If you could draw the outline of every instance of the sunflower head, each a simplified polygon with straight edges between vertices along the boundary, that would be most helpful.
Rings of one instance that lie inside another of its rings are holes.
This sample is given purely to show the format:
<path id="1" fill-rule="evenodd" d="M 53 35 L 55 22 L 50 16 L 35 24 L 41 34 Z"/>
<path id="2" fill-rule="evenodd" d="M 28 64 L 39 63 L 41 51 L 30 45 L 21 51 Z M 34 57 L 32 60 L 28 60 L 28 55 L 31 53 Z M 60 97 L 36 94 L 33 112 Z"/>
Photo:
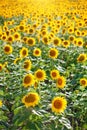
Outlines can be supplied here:
<path id="1" fill-rule="evenodd" d="M 63 97 L 55 97 L 52 101 L 52 111 L 56 113 L 60 113 L 64 112 L 65 108 L 66 110 L 67 104 L 67 100 Z"/>
<path id="2" fill-rule="evenodd" d="M 20 57 L 23 58 L 28 56 L 28 48 L 23 47 L 20 51 Z"/>
<path id="3" fill-rule="evenodd" d="M 69 35 L 70 34 L 74 33 L 74 28 L 73 27 L 69 27 L 68 30 Z"/>
<path id="4" fill-rule="evenodd" d="M 34 76 L 31 74 L 26 74 L 23 79 L 23 86 L 25 87 L 29 87 L 33 85 L 34 83 Z"/>
<path id="5" fill-rule="evenodd" d="M 24 32 L 25 28 L 25 26 L 23 25 L 19 25 L 18 29 L 23 32 Z"/>
<path id="6" fill-rule="evenodd" d="M 81 38 L 77 38 L 76 41 L 77 46 L 82 47 L 83 45 L 83 39 Z"/>
<path id="7" fill-rule="evenodd" d="M 2 34 L 1 37 L 2 40 L 5 41 L 7 40 L 7 35 L 6 34 Z"/>
<path id="8" fill-rule="evenodd" d="M 15 32 L 13 36 L 14 36 L 14 40 L 20 40 L 21 38 L 20 34 L 17 32 Z"/>
<path id="9" fill-rule="evenodd" d="M 24 61 L 24 67 L 23 65 L 24 69 L 29 70 L 31 69 L 31 64 L 32 66 L 30 59 L 29 61 L 28 59 Z"/>
<path id="10" fill-rule="evenodd" d="M 51 48 L 49 51 L 49 57 L 53 59 L 57 58 L 57 57 L 59 53 L 57 49 L 55 48 Z"/>
<path id="11" fill-rule="evenodd" d="M 38 81 L 36 79 L 34 83 L 34 88 L 37 89 L 38 85 Z"/>
<path id="12" fill-rule="evenodd" d="M 70 44 L 69 40 L 64 40 L 62 43 L 63 47 L 67 48 L 68 46 L 69 48 Z"/>
<path id="13" fill-rule="evenodd" d="M 55 39 L 54 37 L 53 43 L 55 46 L 59 46 L 61 43 L 61 39 L 57 37 Z"/>
<path id="14" fill-rule="evenodd" d="M 45 36 L 47 33 L 46 29 L 42 30 L 41 31 L 41 36 Z"/>
<path id="15" fill-rule="evenodd" d="M 35 76 L 36 80 L 40 81 L 44 81 L 46 77 L 46 74 L 44 70 L 40 69 L 39 69 L 35 72 Z"/>
<path id="16" fill-rule="evenodd" d="M 31 37 L 27 38 L 27 39 L 26 43 L 30 46 L 34 46 L 35 44 L 35 39 Z"/>
<path id="17" fill-rule="evenodd" d="M 74 35 L 70 35 L 69 37 L 69 41 L 72 42 L 73 42 L 75 38 Z"/>
<path id="18" fill-rule="evenodd" d="M 80 85 L 84 87 L 86 87 L 87 85 L 87 79 L 85 78 L 81 78 L 80 81 Z"/>
<path id="19" fill-rule="evenodd" d="M 29 34 L 33 34 L 34 32 L 34 28 L 32 27 L 33 28 L 29 28 L 28 32 Z"/>
<path id="20" fill-rule="evenodd" d="M 14 64 L 20 63 L 18 62 L 22 59 L 18 57 L 14 60 Z"/>
<path id="21" fill-rule="evenodd" d="M 37 57 L 40 56 L 41 56 L 41 50 L 39 48 L 35 48 L 33 51 L 33 55 Z"/>
<path id="22" fill-rule="evenodd" d="M 11 46 L 7 44 L 4 46 L 4 53 L 7 54 L 11 54 L 13 50 L 12 46 Z"/>
<path id="23" fill-rule="evenodd" d="M 8 43 L 12 43 L 14 41 L 14 37 L 11 35 L 10 34 L 7 38 Z"/>
<path id="24" fill-rule="evenodd" d="M 66 81 L 65 77 L 61 76 L 59 76 L 56 81 L 56 84 L 58 88 L 63 89 L 65 86 L 66 85 Z"/>
<path id="25" fill-rule="evenodd" d="M 43 35 L 42 42 L 45 44 L 49 44 L 49 38 L 46 34 L 44 37 Z"/>
<path id="26" fill-rule="evenodd" d="M 54 80 L 56 80 L 59 76 L 59 71 L 57 70 L 52 70 L 50 73 L 51 78 Z"/>
<path id="27" fill-rule="evenodd" d="M 22 98 L 22 102 L 24 103 L 26 107 L 35 107 L 39 102 L 40 98 L 38 94 L 33 92 L 31 92 L 29 93 Z"/>
<path id="28" fill-rule="evenodd" d="M 77 59 L 78 62 L 85 62 L 87 59 L 87 58 L 86 54 L 82 53 L 84 54 L 80 54 Z"/>

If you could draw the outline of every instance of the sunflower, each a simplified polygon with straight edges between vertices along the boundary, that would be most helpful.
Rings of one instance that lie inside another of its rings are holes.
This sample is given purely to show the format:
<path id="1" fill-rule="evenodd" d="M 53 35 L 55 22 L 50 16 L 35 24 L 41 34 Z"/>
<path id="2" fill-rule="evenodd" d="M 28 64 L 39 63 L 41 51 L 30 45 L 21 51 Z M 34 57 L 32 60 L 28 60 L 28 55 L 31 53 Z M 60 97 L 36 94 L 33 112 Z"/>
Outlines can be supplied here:
<path id="1" fill-rule="evenodd" d="M 24 103 L 26 107 L 35 107 L 39 102 L 40 98 L 38 94 L 39 93 L 31 92 L 29 93 L 22 98 L 22 102 Z"/>
<path id="2" fill-rule="evenodd" d="M 28 32 L 29 34 L 33 34 L 34 32 L 34 28 L 29 28 Z"/>
<path id="3" fill-rule="evenodd" d="M 54 69 L 55 70 L 51 70 L 50 74 L 51 78 L 55 80 L 56 79 L 59 77 L 59 71 Z"/>
<path id="4" fill-rule="evenodd" d="M 81 38 L 77 38 L 76 41 L 77 46 L 82 47 L 83 45 L 83 39 Z"/>
<path id="5" fill-rule="evenodd" d="M 4 46 L 4 50 L 5 54 L 11 54 L 13 50 L 12 46 L 11 46 L 7 44 Z"/>
<path id="6" fill-rule="evenodd" d="M 34 83 L 34 76 L 31 74 L 26 74 L 23 79 L 23 86 L 25 87 L 29 87 L 33 85 Z"/>
<path id="7" fill-rule="evenodd" d="M 61 43 L 61 39 L 57 37 L 55 39 L 54 37 L 53 43 L 55 46 L 59 46 Z"/>
<path id="8" fill-rule="evenodd" d="M 36 89 L 38 86 L 38 81 L 36 79 L 34 83 L 34 88 Z"/>
<path id="9" fill-rule="evenodd" d="M 13 36 L 14 36 L 14 40 L 16 40 L 16 41 L 21 39 L 21 37 L 19 33 L 17 32 L 15 32 Z"/>
<path id="10" fill-rule="evenodd" d="M 52 32 L 50 32 L 49 36 L 51 40 L 54 36 L 54 33 Z"/>
<path id="11" fill-rule="evenodd" d="M 87 79 L 85 78 L 81 78 L 80 81 L 80 85 L 86 87 L 87 85 Z"/>
<path id="12" fill-rule="evenodd" d="M 69 35 L 70 34 L 74 33 L 74 28 L 73 27 L 69 27 L 68 30 Z"/>
<path id="13" fill-rule="evenodd" d="M 5 41 L 7 40 L 7 35 L 6 34 L 2 34 L 1 37 L 2 40 Z"/>
<path id="14" fill-rule="evenodd" d="M 31 69 L 31 64 L 32 66 L 30 59 L 29 61 L 28 59 L 24 61 L 24 67 L 23 65 L 24 69 L 29 70 Z"/>
<path id="15" fill-rule="evenodd" d="M 87 59 L 87 58 L 86 54 L 83 53 L 79 55 L 77 59 L 78 62 L 85 62 Z"/>
<path id="16" fill-rule="evenodd" d="M 75 38 L 74 35 L 70 35 L 69 37 L 69 41 L 72 42 L 73 42 Z"/>
<path id="17" fill-rule="evenodd" d="M 60 113 L 64 112 L 65 108 L 66 110 L 67 104 L 67 100 L 63 97 L 55 97 L 52 101 L 52 111 L 56 113 Z"/>
<path id="18" fill-rule="evenodd" d="M 63 47 L 67 48 L 68 46 L 69 48 L 70 44 L 69 40 L 64 40 L 62 43 Z"/>
<path id="19" fill-rule="evenodd" d="M 45 44 L 49 44 L 49 38 L 46 34 L 44 37 L 43 35 L 42 42 Z"/>
<path id="20" fill-rule="evenodd" d="M 7 37 L 8 36 L 10 35 L 10 31 L 8 29 L 6 32 Z"/>
<path id="21" fill-rule="evenodd" d="M 35 76 L 36 80 L 40 81 L 44 81 L 46 77 L 46 74 L 44 70 L 40 69 L 39 69 L 35 72 Z"/>
<path id="22" fill-rule="evenodd" d="M 25 26 L 24 25 L 20 25 L 19 24 L 18 29 L 23 32 L 25 30 Z"/>
<path id="23" fill-rule="evenodd" d="M 23 58 L 28 56 L 28 48 L 23 47 L 20 51 L 20 57 Z"/>
<path id="24" fill-rule="evenodd" d="M 14 64 L 16 64 L 22 59 L 18 57 L 14 60 Z"/>
<path id="25" fill-rule="evenodd" d="M 7 38 L 7 40 L 10 44 L 11 43 L 14 41 L 14 37 L 11 35 L 10 34 Z"/>
<path id="26" fill-rule="evenodd" d="M 37 57 L 40 56 L 41 56 L 41 50 L 39 48 L 35 48 L 33 51 L 33 55 Z"/>
<path id="27" fill-rule="evenodd" d="M 37 23 L 33 24 L 32 28 L 33 27 L 35 30 L 38 26 L 38 25 Z"/>
<path id="28" fill-rule="evenodd" d="M 27 43 L 27 41 L 28 37 L 24 36 L 22 40 L 24 42 L 22 43 Z"/>
<path id="29" fill-rule="evenodd" d="M 35 39 L 31 37 L 27 38 L 27 39 L 26 43 L 30 46 L 34 46 L 35 44 Z"/>
<path id="30" fill-rule="evenodd" d="M 0 100 L 0 107 L 2 107 L 3 103 L 2 104 L 2 100 Z"/>
<path id="31" fill-rule="evenodd" d="M 84 30 L 81 31 L 81 36 L 86 36 L 87 32 Z"/>
<path id="32" fill-rule="evenodd" d="M 0 71 L 2 71 L 3 67 L 3 66 L 0 62 Z"/>
<path id="33" fill-rule="evenodd" d="M 47 35 L 47 31 L 45 30 L 41 30 L 41 36 L 43 36 Z"/>
<path id="34" fill-rule="evenodd" d="M 51 48 L 49 51 L 49 57 L 53 58 L 53 59 L 57 58 L 58 54 L 58 50 L 55 48 Z"/>
<path id="35" fill-rule="evenodd" d="M 66 84 L 66 80 L 65 77 L 61 76 L 60 75 L 57 79 L 56 84 L 58 88 L 63 89 L 64 88 Z"/>
<path id="36" fill-rule="evenodd" d="M 81 31 L 79 30 L 75 30 L 75 35 L 77 36 L 81 36 Z"/>

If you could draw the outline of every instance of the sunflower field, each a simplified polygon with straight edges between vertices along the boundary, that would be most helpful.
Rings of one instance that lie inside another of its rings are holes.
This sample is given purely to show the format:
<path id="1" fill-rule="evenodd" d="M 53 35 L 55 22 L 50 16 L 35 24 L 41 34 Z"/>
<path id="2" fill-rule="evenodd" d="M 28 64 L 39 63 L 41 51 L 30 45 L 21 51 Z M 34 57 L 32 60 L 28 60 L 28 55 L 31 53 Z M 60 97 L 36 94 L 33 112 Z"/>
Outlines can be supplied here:
<path id="1" fill-rule="evenodd" d="M 22 0 L 1 0 L 0 3 L 0 130 L 87 130 L 87 1 L 85 0 Z"/>

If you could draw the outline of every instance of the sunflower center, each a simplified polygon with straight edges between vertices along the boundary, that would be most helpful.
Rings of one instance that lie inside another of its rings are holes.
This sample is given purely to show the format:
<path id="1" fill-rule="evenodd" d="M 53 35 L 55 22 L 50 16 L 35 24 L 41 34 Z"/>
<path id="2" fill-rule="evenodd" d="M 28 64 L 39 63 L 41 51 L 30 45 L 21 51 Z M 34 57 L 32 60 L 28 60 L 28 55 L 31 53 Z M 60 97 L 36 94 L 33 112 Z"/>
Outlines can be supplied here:
<path id="1" fill-rule="evenodd" d="M 48 41 L 48 39 L 46 37 L 43 39 L 46 44 Z"/>
<path id="2" fill-rule="evenodd" d="M 27 39 L 25 36 L 23 39 L 26 43 Z"/>
<path id="3" fill-rule="evenodd" d="M 61 109 L 62 105 L 62 102 L 60 100 L 56 100 L 54 103 L 54 107 L 57 109 Z"/>
<path id="4" fill-rule="evenodd" d="M 47 33 L 44 31 L 41 33 L 44 35 Z"/>
<path id="5" fill-rule="evenodd" d="M 37 72 L 36 76 L 39 78 L 43 77 L 43 74 L 41 72 Z"/>
<path id="6" fill-rule="evenodd" d="M 33 29 L 30 29 L 29 32 L 32 33 L 33 33 Z"/>
<path id="7" fill-rule="evenodd" d="M 20 26 L 20 30 L 24 30 L 24 27 L 22 26 Z"/>
<path id="8" fill-rule="evenodd" d="M 18 36 L 19 35 L 15 34 L 15 38 L 18 38 Z"/>
<path id="9" fill-rule="evenodd" d="M 2 70 L 2 66 L 0 66 L 0 70 Z"/>
<path id="10" fill-rule="evenodd" d="M 77 32 L 78 35 L 80 35 L 80 32 Z"/>
<path id="11" fill-rule="evenodd" d="M 55 56 L 55 54 L 56 54 L 54 50 L 51 50 L 50 52 L 50 56 Z"/>
<path id="12" fill-rule="evenodd" d="M 32 45 L 33 44 L 33 40 L 31 39 L 28 40 L 29 45 Z"/>
<path id="13" fill-rule="evenodd" d="M 30 103 L 34 102 L 35 100 L 35 96 L 33 94 L 29 94 L 25 99 L 25 102 Z"/>
<path id="14" fill-rule="evenodd" d="M 3 40 L 7 39 L 6 38 L 6 36 L 3 36 Z"/>
<path id="15" fill-rule="evenodd" d="M 7 37 L 9 35 L 9 31 L 6 31 Z"/>
<path id="16" fill-rule="evenodd" d="M 79 40 L 78 45 L 81 45 L 83 43 L 80 41 Z"/>
<path id="17" fill-rule="evenodd" d="M 55 77 L 58 75 L 54 72 L 52 72 L 52 76 Z"/>
<path id="18" fill-rule="evenodd" d="M 31 82 L 31 80 L 30 76 L 26 76 L 24 79 L 24 83 L 27 84 Z"/>
<path id="19" fill-rule="evenodd" d="M 4 51 L 5 49 L 5 52 L 9 52 L 10 50 L 10 48 L 9 47 L 5 47 Z"/>
<path id="20" fill-rule="evenodd" d="M 81 56 L 79 59 L 79 61 L 83 61 L 84 60 L 84 56 Z"/>
<path id="21" fill-rule="evenodd" d="M 60 42 L 56 39 L 54 41 L 55 46 L 56 45 Z"/>
<path id="22" fill-rule="evenodd" d="M 26 55 L 26 50 L 23 50 L 23 55 Z"/>
<path id="23" fill-rule="evenodd" d="M 69 29 L 69 32 L 72 32 L 72 29 Z"/>
<path id="24" fill-rule="evenodd" d="M 57 82 L 58 82 L 59 85 L 63 84 L 62 83 L 62 79 L 59 78 Z"/>
<path id="25" fill-rule="evenodd" d="M 70 37 L 70 40 L 73 41 L 75 39 L 72 37 Z"/>
<path id="26" fill-rule="evenodd" d="M 82 85 L 85 85 L 87 83 L 85 82 L 87 81 L 83 80 L 81 81 Z"/>
<path id="27" fill-rule="evenodd" d="M 39 54 L 39 51 L 37 50 L 36 49 L 35 54 Z"/>
<path id="28" fill-rule="evenodd" d="M 12 41 L 12 37 L 10 37 L 9 36 L 8 41 Z"/>
<path id="29" fill-rule="evenodd" d="M 67 45 L 68 43 L 69 42 L 64 42 L 64 45 Z"/>
<path id="30" fill-rule="evenodd" d="M 28 68 L 29 67 L 29 63 L 27 62 L 24 63 L 24 68 Z"/>

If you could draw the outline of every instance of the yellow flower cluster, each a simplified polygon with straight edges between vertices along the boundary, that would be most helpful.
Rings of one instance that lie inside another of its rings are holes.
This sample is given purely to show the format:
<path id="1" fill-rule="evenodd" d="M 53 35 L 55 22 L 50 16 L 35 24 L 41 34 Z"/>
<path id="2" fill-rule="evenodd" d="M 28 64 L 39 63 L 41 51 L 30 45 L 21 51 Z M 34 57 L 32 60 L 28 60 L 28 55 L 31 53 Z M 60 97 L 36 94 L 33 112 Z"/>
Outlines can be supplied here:
<path id="1" fill-rule="evenodd" d="M 21 68 L 21 71 L 15 70 L 21 73 L 22 81 L 22 87 L 29 89 L 29 93 L 22 98 L 22 102 L 24 103 L 26 107 L 33 107 L 39 104 L 40 98 L 38 92 L 30 92 L 32 86 L 36 89 L 39 85 L 43 85 L 43 82 L 49 81 L 51 80 L 55 85 L 57 90 L 65 89 L 68 81 L 72 81 L 74 77 L 74 74 L 72 74 L 72 67 L 68 72 L 69 64 L 70 68 L 74 63 L 78 65 L 87 65 L 87 51 L 83 51 L 87 49 L 87 17 L 86 19 L 87 13 L 87 4 L 86 0 L 84 5 L 84 1 L 78 0 L 77 2 L 66 0 L 66 2 L 62 1 L 60 2 L 57 0 L 36 0 L 31 0 L 33 1 L 27 0 L 26 1 L 20 0 L 14 1 L 16 0 L 2 0 L 0 3 L 0 16 L 4 16 L 0 18 L 0 49 L 1 53 L 0 56 L 6 61 L 0 60 L 0 74 L 4 71 L 10 75 L 15 69 L 12 68 L 15 66 Z M 67 106 L 67 101 L 65 97 L 59 95 L 52 99 L 51 105 L 52 104 L 51 108 L 53 112 L 59 113 L 64 112 Z M 86 87 L 87 85 L 87 78 L 83 78 L 79 77 L 79 85 Z M 66 70 L 61 71 L 60 66 Z M 80 7 L 83 7 L 84 11 L 81 11 Z M 9 62 L 9 64 L 4 65 L 6 64 L 2 62 Z M 76 54 L 72 52 L 76 49 Z M 0 101 L 0 106 L 2 106 L 2 101 Z M 65 74 L 68 73 L 68 76 Z M 10 65 L 12 61 L 12 65 Z M 70 58 L 69 53 L 71 56 Z"/>

